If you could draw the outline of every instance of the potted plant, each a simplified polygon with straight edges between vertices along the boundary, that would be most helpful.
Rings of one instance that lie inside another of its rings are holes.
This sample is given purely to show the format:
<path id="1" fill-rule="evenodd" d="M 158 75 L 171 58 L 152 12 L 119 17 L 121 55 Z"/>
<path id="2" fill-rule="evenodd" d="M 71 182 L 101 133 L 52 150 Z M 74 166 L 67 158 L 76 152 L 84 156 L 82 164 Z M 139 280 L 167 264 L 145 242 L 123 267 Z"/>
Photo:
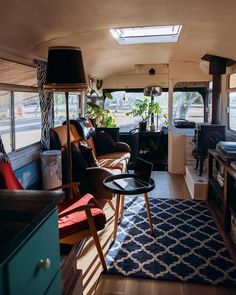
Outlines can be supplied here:
<path id="1" fill-rule="evenodd" d="M 115 118 L 112 113 L 108 110 L 104 109 L 100 106 L 92 102 L 86 104 L 88 105 L 85 115 L 88 119 L 91 119 L 96 127 L 115 127 L 116 125 Z"/>
<path id="2" fill-rule="evenodd" d="M 149 98 L 145 97 L 144 98 L 140 98 L 135 100 L 133 103 L 133 105 L 134 109 L 126 114 L 127 116 L 131 115 L 135 117 L 137 116 L 141 117 L 142 120 L 139 123 L 140 132 L 141 131 L 146 131 L 147 127 L 147 123 L 152 114 L 156 115 L 160 115 L 162 112 L 162 110 L 159 104 L 159 102 L 153 100 L 149 101 Z"/>

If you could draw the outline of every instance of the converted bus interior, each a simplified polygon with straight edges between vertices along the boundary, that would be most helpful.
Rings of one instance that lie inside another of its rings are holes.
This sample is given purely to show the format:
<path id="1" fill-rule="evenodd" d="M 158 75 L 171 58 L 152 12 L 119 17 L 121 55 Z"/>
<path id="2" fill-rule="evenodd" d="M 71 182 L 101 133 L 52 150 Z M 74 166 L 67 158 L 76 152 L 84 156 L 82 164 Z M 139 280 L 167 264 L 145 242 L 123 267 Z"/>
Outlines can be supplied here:
<path id="1" fill-rule="evenodd" d="M 153 1 L 64 1 L 60 0 L 16 1 L 9 0 L 1 2 L 0 51 L 0 294 L 50 294 L 54 295 L 65 294 L 175 294 L 179 295 L 198 294 L 236 294 L 236 149 L 236 45 L 235 16 L 236 4 L 234 0 L 216 1 L 157 0 Z M 123 174 L 131 178 L 140 158 L 152 164 L 151 180 L 135 193 L 108 183 Z M 72 78 L 74 67 L 78 70 L 76 78 L 82 80 L 76 83 Z M 224 142 L 229 143 L 230 147 L 226 152 Z M 58 80 L 61 71 L 63 78 Z"/>

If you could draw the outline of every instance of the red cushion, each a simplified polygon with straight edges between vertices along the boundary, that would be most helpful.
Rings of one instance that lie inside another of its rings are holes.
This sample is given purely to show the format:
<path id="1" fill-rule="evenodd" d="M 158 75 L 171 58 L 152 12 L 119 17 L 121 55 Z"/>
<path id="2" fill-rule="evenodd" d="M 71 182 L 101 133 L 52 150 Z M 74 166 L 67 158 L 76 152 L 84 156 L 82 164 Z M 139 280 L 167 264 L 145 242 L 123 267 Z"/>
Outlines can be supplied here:
<path id="1" fill-rule="evenodd" d="M 64 213 L 70 210 L 75 208 L 79 208 L 80 206 L 90 204 L 94 204 L 94 206 L 91 210 L 92 215 L 94 218 L 94 222 L 97 230 L 101 230 L 105 227 L 106 219 L 105 215 L 103 211 L 99 206 L 94 198 L 91 194 L 87 194 L 77 201 L 76 202 L 72 200 L 62 202 L 59 206 L 59 213 Z M 64 237 L 77 232 L 89 229 L 89 226 L 87 221 L 87 217 L 85 211 L 79 211 L 59 219 L 59 230 L 60 238 Z"/>
<path id="2" fill-rule="evenodd" d="M 22 189 L 20 190 L 24 189 L 23 187 L 16 177 L 13 170 L 10 162 L 0 162 L 0 189 L 7 189 L 12 190 L 16 189 L 17 190 Z"/>

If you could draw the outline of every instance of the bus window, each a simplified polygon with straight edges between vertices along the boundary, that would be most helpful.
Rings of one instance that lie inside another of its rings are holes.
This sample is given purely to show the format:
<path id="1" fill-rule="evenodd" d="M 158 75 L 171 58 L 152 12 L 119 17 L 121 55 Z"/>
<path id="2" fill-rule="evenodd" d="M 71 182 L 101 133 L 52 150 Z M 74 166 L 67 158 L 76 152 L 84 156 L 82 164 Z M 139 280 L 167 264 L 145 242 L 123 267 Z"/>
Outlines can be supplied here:
<path id="1" fill-rule="evenodd" d="M 204 121 L 204 106 L 203 99 L 200 93 L 196 91 L 175 91 L 173 95 L 173 119 L 179 118 L 184 119 L 198 123 L 203 123 Z"/>
<path id="2" fill-rule="evenodd" d="M 232 92 L 230 93 L 229 94 L 229 112 L 228 116 L 229 122 L 229 129 L 233 131 L 236 131 L 236 92 Z"/>
<path id="3" fill-rule="evenodd" d="M 7 152 L 11 152 L 23 147 L 27 146 L 40 141 L 41 133 L 41 115 L 39 103 L 39 98 L 37 84 L 37 70 L 35 67 L 21 64 L 7 60 L 0 59 L 0 134 L 4 143 L 5 148 Z"/>
<path id="4" fill-rule="evenodd" d="M 66 119 L 66 105 L 65 94 L 63 93 L 54 93 L 54 126 L 60 126 Z M 79 94 L 69 94 L 69 111 L 70 119 L 75 119 L 79 117 Z"/>
<path id="5" fill-rule="evenodd" d="M 37 93 L 19 92 L 14 92 L 14 102 L 15 124 L 15 148 L 18 149 L 23 147 L 34 143 L 40 141 L 41 135 L 41 112 L 40 107 L 39 96 Z"/>
<path id="6" fill-rule="evenodd" d="M 7 91 L 0 91 L 0 134 L 4 143 L 4 145 L 6 152 L 10 152 L 11 150 L 11 128 L 10 111 L 11 93 Z"/>
<path id="7" fill-rule="evenodd" d="M 235 73 L 228 75 L 228 126 L 230 130 L 235 131 L 236 131 L 236 73 Z"/>
<path id="8" fill-rule="evenodd" d="M 139 91 L 125 90 L 113 91 L 111 92 L 113 99 L 106 98 L 104 108 L 109 110 L 114 116 L 116 120 L 116 126 L 120 128 L 120 132 L 128 132 L 133 129 L 137 127 L 139 122 L 142 121 L 140 117 L 127 116 L 126 114 L 134 109 L 132 105 L 135 100 L 140 98 L 144 98 L 143 90 L 141 88 Z M 163 115 L 168 113 L 168 92 L 163 90 L 162 95 L 153 98 L 158 101 L 162 110 Z M 158 119 L 158 127 L 159 129 L 166 124 L 166 120 L 162 115 Z"/>

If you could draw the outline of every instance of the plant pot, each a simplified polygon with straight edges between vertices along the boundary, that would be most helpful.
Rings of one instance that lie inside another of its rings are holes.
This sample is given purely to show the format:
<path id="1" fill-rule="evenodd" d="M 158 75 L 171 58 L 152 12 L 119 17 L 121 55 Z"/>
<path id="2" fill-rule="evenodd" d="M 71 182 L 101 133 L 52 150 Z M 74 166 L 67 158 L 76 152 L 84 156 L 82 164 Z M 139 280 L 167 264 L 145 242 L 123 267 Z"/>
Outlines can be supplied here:
<path id="1" fill-rule="evenodd" d="M 156 129 L 155 125 L 153 124 L 151 124 L 150 127 L 150 131 L 155 131 Z"/>
<path id="2" fill-rule="evenodd" d="M 147 121 L 141 121 L 143 122 L 139 122 L 139 127 L 140 131 L 146 131 L 147 129 Z"/>

